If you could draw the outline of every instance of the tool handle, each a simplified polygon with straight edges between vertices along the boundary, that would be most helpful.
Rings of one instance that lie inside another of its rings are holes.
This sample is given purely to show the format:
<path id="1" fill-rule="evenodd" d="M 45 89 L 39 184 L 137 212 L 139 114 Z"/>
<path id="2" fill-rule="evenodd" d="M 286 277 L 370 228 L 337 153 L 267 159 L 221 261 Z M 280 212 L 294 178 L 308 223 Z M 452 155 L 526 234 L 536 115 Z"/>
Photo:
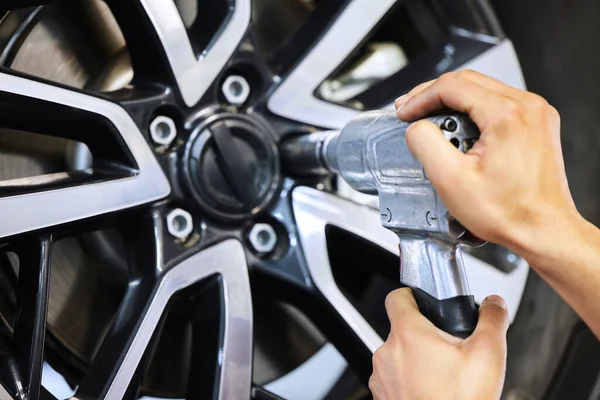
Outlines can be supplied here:
<path id="1" fill-rule="evenodd" d="M 458 245 L 433 237 L 409 235 L 403 232 L 399 235 L 400 243 L 400 280 L 403 285 L 411 287 L 421 313 L 431 321 L 434 325 L 448 333 L 460 338 L 467 338 L 473 331 L 477 323 L 478 311 L 470 291 L 462 258 Z"/>
<path id="2" fill-rule="evenodd" d="M 457 296 L 449 299 L 439 300 L 435 298 L 418 288 L 413 288 L 413 294 L 419 307 L 420 312 L 438 328 L 458 338 L 464 339 L 471 335 L 475 329 L 478 319 L 478 310 L 472 295 Z"/>

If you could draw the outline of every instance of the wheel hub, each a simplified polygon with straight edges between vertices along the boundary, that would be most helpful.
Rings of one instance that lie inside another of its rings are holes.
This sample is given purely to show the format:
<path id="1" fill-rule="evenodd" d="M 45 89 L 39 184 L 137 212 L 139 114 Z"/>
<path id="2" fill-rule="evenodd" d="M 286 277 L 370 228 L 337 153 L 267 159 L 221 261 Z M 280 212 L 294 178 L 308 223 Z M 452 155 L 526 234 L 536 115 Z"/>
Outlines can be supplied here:
<path id="1" fill-rule="evenodd" d="M 184 180 L 191 195 L 207 213 L 213 217 L 230 221 L 239 220 L 254 216 L 269 205 L 277 191 L 281 180 L 279 168 L 279 158 L 272 128 L 262 118 L 252 115 L 221 113 L 207 118 L 195 127 L 187 143 L 183 159 L 182 171 Z"/>

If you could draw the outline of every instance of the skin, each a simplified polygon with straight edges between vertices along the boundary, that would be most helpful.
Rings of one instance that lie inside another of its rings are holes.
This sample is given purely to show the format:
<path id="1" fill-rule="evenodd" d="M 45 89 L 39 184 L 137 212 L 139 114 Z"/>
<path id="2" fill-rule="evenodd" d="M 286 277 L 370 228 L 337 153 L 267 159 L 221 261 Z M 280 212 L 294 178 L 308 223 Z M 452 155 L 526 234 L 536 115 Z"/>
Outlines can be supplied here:
<path id="1" fill-rule="evenodd" d="M 448 108 L 467 113 L 480 129 L 482 137 L 466 155 L 462 153 L 446 140 L 438 127 L 427 121 L 418 121 L 411 125 L 406 134 L 407 145 L 423 165 L 429 178 L 452 215 L 478 237 L 506 247 L 523 257 L 563 298 L 581 317 L 595 334 L 600 336 L 600 230 L 583 218 L 576 209 L 568 187 L 560 141 L 560 118 L 558 112 L 538 95 L 513 88 L 491 78 L 469 70 L 446 74 L 438 79 L 419 85 L 395 103 L 399 119 L 412 122 L 438 110 Z M 386 300 L 386 307 L 391 323 L 390 337 L 373 355 L 373 373 L 369 385 L 375 399 L 441 399 L 482 400 L 499 398 L 504 380 L 506 360 L 506 333 L 509 323 L 504 301 L 499 296 L 490 296 L 481 304 L 479 322 L 474 334 L 464 340 L 457 339 L 439 330 L 421 315 L 409 289 L 401 289 L 391 293 Z"/>

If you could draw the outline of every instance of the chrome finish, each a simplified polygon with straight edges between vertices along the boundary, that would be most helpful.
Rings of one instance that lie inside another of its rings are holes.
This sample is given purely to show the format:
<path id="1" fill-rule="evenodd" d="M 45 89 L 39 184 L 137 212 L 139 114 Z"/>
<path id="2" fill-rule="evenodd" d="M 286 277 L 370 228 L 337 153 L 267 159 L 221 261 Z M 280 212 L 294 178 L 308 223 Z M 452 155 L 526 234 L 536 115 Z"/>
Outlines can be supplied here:
<path id="1" fill-rule="evenodd" d="M 449 243 L 435 238 L 403 234 L 399 235 L 401 252 L 400 282 L 407 286 L 421 289 L 435 298 L 442 300 L 464 295 L 471 295 L 461 254 L 460 248 Z"/>
<path id="2" fill-rule="evenodd" d="M 378 220 L 379 212 L 369 207 L 356 204 L 329 193 L 306 187 L 297 187 L 292 194 L 295 218 L 297 222 L 300 240 L 304 249 L 310 249 L 305 255 L 310 272 L 318 287 L 338 310 L 352 308 L 352 306 L 339 291 L 332 277 L 327 252 L 325 229 L 326 225 L 332 225 L 352 233 L 395 255 L 399 255 L 398 238 L 395 234 L 381 226 Z M 464 266 L 469 280 L 471 291 L 478 303 L 492 293 L 498 294 L 506 300 L 511 321 L 515 316 L 519 306 L 530 267 L 522 259 L 511 273 L 505 273 L 467 253 L 463 253 Z M 358 325 L 352 325 L 362 329 L 364 320 L 359 314 Z M 349 312 L 349 319 L 354 316 L 355 310 Z"/>
<path id="3" fill-rule="evenodd" d="M 156 117 L 151 123 L 149 129 L 152 140 L 157 144 L 167 146 L 171 144 L 177 135 L 177 130 L 176 126 L 174 122 L 171 118 L 162 115 Z"/>
<path id="4" fill-rule="evenodd" d="M 219 399 L 248 399 L 250 395 L 251 383 L 253 340 L 253 321 L 251 296 L 247 265 L 243 247 L 239 241 L 231 239 L 216 245 L 190 257 L 174 267 L 163 276 L 147 309 L 138 330 L 129 347 L 114 379 L 104 399 L 109 400 L 122 398 L 153 334 L 169 300 L 177 292 L 203 279 L 216 274 L 221 275 L 223 287 L 224 316 L 223 343 L 219 353 Z"/>
<path id="5" fill-rule="evenodd" d="M 323 158 L 329 169 L 340 174 L 344 180 L 356 190 L 369 194 L 378 193 L 381 213 L 380 220 L 383 226 L 399 234 L 435 235 L 439 238 L 462 242 L 466 230 L 450 217 L 447 210 L 426 175 L 423 167 L 410 151 L 405 140 L 405 133 L 410 124 L 399 119 L 394 111 L 383 111 L 379 110 L 362 113 L 344 126 L 339 135 L 330 137 L 327 145 L 323 147 Z M 461 151 L 466 152 L 479 137 L 479 129 L 463 114 L 452 112 L 435 115 L 427 118 L 442 129 L 446 138 L 456 144 Z"/>
<path id="6" fill-rule="evenodd" d="M 231 75 L 225 79 L 221 89 L 223 94 L 228 102 L 233 105 L 240 105 L 244 104 L 250 95 L 251 89 L 249 84 L 246 79 L 242 76 L 238 75 Z"/>
<path id="7" fill-rule="evenodd" d="M 170 234 L 174 237 L 181 240 L 185 241 L 189 235 L 193 232 L 193 219 L 190 213 L 180 208 L 176 208 L 168 213 L 166 217 L 167 225 L 167 229 Z"/>
<path id="8" fill-rule="evenodd" d="M 8 74 L 0 73 L 0 91 L 36 98 L 80 109 L 99 114 L 109 119 L 120 133 L 125 144 L 135 159 L 139 169 L 138 174 L 128 178 L 90 184 L 71 188 L 24 194 L 0 199 L 0 218 L 3 222 L 0 228 L 0 237 L 4 237 L 128 208 L 164 198 L 170 193 L 170 185 L 136 125 L 126 112 L 117 104 L 98 98 L 55 86 L 37 82 Z"/>
<path id="9" fill-rule="evenodd" d="M 470 294 L 458 245 L 481 245 L 486 243 L 469 234 L 467 230 L 451 217 L 425 173 L 423 167 L 410 151 L 405 140 L 405 133 L 410 124 L 398 119 L 394 111 L 370 111 L 362 114 L 347 123 L 338 135 L 321 136 L 324 145 L 305 148 L 317 161 L 323 160 L 328 169 L 339 174 L 354 189 L 367 194 L 379 194 L 380 223 L 400 237 L 401 253 L 400 282 L 407 286 L 421 289 L 435 298 L 441 300 Z M 452 112 L 435 115 L 427 118 L 442 129 L 446 138 L 454 143 L 462 151 L 466 152 L 479 137 L 479 131 L 473 122 L 463 114 Z"/>
<path id="10" fill-rule="evenodd" d="M 249 233 L 248 238 L 250 243 L 256 252 L 264 254 L 271 252 L 275 247 L 277 243 L 277 236 L 275 231 L 271 225 L 264 223 L 256 223 L 252 228 Z"/>
<path id="11" fill-rule="evenodd" d="M 268 101 L 268 107 L 273 113 L 287 118 L 330 129 L 341 129 L 346 123 L 357 115 L 359 111 L 317 99 L 313 94 L 316 90 L 361 42 L 364 38 L 393 4 L 396 0 L 355 0 L 348 5 L 323 38 L 279 86 Z M 506 39 L 457 69 L 474 69 L 517 88 L 524 89 L 525 83 L 518 60 L 511 41 Z M 393 103 L 386 107 L 386 109 L 394 109 Z"/>
<path id="12" fill-rule="evenodd" d="M 173 1 L 157 0 L 140 0 L 154 26 L 158 36 L 162 44 L 184 101 L 190 107 L 196 104 L 222 70 L 226 63 L 237 47 L 247 30 L 250 22 L 251 6 L 250 0 L 235 0 L 232 13 L 227 23 L 213 43 L 199 58 L 195 55 L 189 40 L 185 26 Z"/>

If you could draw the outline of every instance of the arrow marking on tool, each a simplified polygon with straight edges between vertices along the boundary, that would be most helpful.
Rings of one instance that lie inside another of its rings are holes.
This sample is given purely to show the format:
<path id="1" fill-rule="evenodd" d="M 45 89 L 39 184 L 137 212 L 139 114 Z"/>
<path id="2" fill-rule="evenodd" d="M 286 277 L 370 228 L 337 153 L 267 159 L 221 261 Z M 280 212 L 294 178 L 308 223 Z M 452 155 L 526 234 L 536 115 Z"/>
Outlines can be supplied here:
<path id="1" fill-rule="evenodd" d="M 386 207 L 387 213 L 382 213 L 381 216 L 383 217 L 387 217 L 388 219 L 387 221 L 388 223 L 391 222 L 392 218 L 392 214 L 390 209 Z"/>

